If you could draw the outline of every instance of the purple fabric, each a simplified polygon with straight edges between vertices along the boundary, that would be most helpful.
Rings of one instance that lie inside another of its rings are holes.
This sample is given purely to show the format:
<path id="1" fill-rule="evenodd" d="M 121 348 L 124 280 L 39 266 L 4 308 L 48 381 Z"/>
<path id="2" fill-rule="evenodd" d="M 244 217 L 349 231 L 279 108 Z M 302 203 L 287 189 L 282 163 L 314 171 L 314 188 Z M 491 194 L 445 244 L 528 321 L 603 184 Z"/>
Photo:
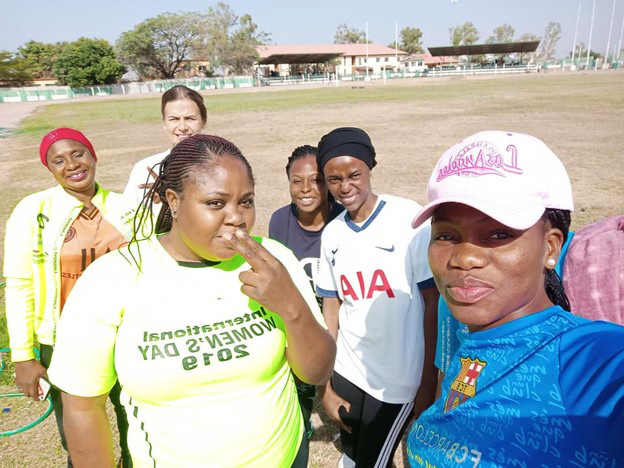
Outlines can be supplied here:
<path id="1" fill-rule="evenodd" d="M 571 309 L 574 314 L 594 320 L 604 320 L 619 324 L 624 325 L 624 215 L 617 215 L 600 221 L 580 229 L 576 233 L 571 243 L 564 263 L 563 284 L 571 304 Z"/>

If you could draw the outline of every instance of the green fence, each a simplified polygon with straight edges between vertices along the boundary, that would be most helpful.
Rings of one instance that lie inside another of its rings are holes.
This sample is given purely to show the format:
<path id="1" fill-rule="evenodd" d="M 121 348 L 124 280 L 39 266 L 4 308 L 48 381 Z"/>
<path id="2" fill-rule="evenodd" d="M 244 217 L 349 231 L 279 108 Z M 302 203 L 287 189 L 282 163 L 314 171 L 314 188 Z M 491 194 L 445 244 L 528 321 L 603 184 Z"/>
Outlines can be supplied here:
<path id="1" fill-rule="evenodd" d="M 190 88 L 198 90 L 224 89 L 233 88 L 238 88 L 253 87 L 255 84 L 254 78 L 250 76 L 245 76 L 243 77 L 238 77 L 210 78 L 204 79 L 172 80 L 164 82 L 155 82 L 154 85 L 156 91 L 163 92 L 177 85 L 182 84 Z"/>
<path id="2" fill-rule="evenodd" d="M 113 89 L 114 85 L 108 86 L 100 86 L 77 88 L 53 88 L 31 89 L 12 89 L 4 90 L 0 89 L 0 103 L 13 102 L 51 101 L 56 100 L 61 100 L 87 96 L 106 95 L 115 94 Z"/>
<path id="3" fill-rule="evenodd" d="M 79 97 L 149 93 L 157 92 L 161 93 L 177 85 L 182 84 L 197 90 L 206 90 L 253 87 L 257 84 L 253 76 L 237 76 L 233 77 L 194 79 L 187 79 L 108 85 L 76 88 L 63 87 L 21 88 L 0 89 L 0 103 L 42 101 L 48 101 L 70 99 Z"/>

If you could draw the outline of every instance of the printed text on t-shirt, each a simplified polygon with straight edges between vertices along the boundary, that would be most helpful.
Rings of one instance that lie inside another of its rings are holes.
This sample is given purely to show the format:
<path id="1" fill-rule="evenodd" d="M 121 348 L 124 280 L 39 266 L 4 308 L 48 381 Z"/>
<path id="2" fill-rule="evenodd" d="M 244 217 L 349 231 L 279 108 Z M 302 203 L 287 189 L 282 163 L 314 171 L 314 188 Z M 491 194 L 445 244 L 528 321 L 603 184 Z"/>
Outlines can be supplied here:
<path id="1" fill-rule="evenodd" d="M 210 324 L 196 325 L 188 325 L 184 328 L 157 333 L 144 331 L 143 336 L 144 343 L 153 342 L 145 345 L 138 345 L 138 349 L 144 360 L 154 360 L 181 356 L 181 346 L 179 339 L 188 337 L 184 343 L 187 352 L 192 354 L 182 357 L 181 364 L 185 370 L 195 369 L 201 363 L 207 366 L 217 362 L 223 362 L 248 356 L 247 345 L 241 342 L 247 341 L 273 331 L 277 328 L 274 317 L 269 316 L 264 308 L 260 306 L 258 310 L 230 319 Z M 202 349 L 206 352 L 199 354 Z"/>

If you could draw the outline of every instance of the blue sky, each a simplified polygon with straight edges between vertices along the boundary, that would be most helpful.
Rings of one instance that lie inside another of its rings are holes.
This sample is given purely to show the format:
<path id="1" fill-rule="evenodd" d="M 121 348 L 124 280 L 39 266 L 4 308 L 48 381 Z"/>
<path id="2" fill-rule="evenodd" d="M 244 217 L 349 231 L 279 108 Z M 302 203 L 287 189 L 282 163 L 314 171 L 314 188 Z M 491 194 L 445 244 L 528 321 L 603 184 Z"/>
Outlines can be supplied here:
<path id="1" fill-rule="evenodd" d="M 468 21 L 473 22 L 480 32 L 480 42 L 485 41 L 495 27 L 503 23 L 511 24 L 515 29 L 517 38 L 526 31 L 541 35 L 549 21 L 561 22 L 562 36 L 557 48 L 557 56 L 564 56 L 571 50 L 576 26 L 578 0 L 458 0 L 454 3 L 449 0 L 388 0 L 375 2 L 358 0 L 315 0 L 304 2 L 289 0 L 264 1 L 254 0 L 229 0 L 228 4 L 239 14 L 249 13 L 261 29 L 271 33 L 274 44 L 318 43 L 332 43 L 337 24 L 344 23 L 363 30 L 368 21 L 369 37 L 376 42 L 387 44 L 394 40 L 395 25 L 419 27 L 423 32 L 423 42 L 425 46 L 449 45 L 449 27 Z M 186 0 L 110 0 L 106 1 L 76 0 L 33 0 L 25 3 L 15 1 L 5 2 L 0 10 L 0 49 L 15 51 L 18 46 L 32 39 L 45 42 L 70 41 L 82 36 L 108 39 L 112 44 L 120 34 L 145 19 L 167 11 L 201 11 L 216 3 L 212 1 Z M 592 49 L 605 53 L 613 0 L 597 0 L 592 45 Z M 592 0 L 581 0 L 582 8 L 578 39 L 588 45 Z M 624 12 L 624 0 L 617 0 L 610 51 L 619 40 Z"/>

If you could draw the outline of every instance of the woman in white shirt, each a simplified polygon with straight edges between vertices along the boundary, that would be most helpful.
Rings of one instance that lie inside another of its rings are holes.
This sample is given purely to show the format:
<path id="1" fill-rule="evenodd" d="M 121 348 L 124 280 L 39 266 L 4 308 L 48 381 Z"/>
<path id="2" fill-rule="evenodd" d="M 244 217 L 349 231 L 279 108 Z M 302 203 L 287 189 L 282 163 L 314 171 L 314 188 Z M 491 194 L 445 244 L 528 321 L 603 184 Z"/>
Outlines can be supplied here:
<path id="1" fill-rule="evenodd" d="M 206 124 L 207 112 L 201 94 L 181 84 L 170 89 L 163 94 L 161 101 L 161 112 L 163 120 L 163 127 L 171 142 L 172 147 L 185 139 L 202 131 Z M 125 189 L 124 194 L 135 200 L 138 207 L 147 189 L 151 187 L 157 176 L 158 170 L 153 167 L 160 163 L 170 152 L 170 148 L 164 152 L 158 153 L 143 159 L 134 165 Z"/>

